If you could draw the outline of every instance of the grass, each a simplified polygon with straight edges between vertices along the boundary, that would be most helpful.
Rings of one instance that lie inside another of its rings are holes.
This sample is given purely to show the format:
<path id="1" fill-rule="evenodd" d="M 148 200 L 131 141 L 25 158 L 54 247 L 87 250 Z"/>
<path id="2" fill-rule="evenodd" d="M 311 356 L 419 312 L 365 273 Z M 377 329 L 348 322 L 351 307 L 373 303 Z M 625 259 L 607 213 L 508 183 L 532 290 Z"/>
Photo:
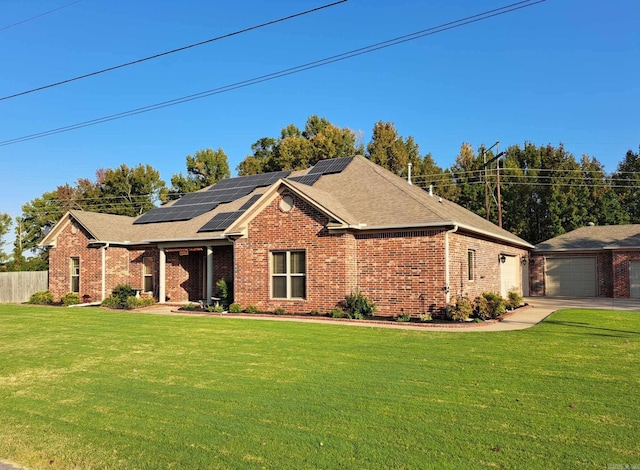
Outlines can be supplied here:
<path id="1" fill-rule="evenodd" d="M 418 468 L 606 468 L 611 465 L 640 464 L 638 441 L 640 417 L 640 314 L 627 312 L 568 310 L 556 313 L 532 329 L 509 332 L 431 332 L 205 317 L 174 317 L 85 309 L 44 308 L 0 305 L 0 457 L 34 469 L 291 468 L 413 469 Z"/>

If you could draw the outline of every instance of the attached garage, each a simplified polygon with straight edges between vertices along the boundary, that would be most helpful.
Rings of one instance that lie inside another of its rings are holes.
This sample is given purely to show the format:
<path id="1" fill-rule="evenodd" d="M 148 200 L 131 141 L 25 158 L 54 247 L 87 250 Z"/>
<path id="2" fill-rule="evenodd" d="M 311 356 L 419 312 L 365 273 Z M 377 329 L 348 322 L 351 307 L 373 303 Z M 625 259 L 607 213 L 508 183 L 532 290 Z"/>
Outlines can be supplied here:
<path id="1" fill-rule="evenodd" d="M 554 258 L 550 257 L 546 259 L 546 295 L 551 296 L 584 297 L 597 297 L 597 257 L 576 257 Z"/>

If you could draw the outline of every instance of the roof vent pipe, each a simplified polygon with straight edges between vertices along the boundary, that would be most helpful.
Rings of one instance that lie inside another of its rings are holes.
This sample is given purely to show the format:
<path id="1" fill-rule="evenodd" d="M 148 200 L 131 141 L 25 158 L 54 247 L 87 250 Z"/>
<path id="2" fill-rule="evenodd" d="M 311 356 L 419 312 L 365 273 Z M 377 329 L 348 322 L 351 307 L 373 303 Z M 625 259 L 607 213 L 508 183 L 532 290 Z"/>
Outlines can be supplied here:
<path id="1" fill-rule="evenodd" d="M 411 185 L 412 185 L 411 176 L 412 163 L 408 163 L 408 169 L 407 182 Z"/>
<path id="2" fill-rule="evenodd" d="M 429 186 L 429 190 L 428 192 L 429 196 L 433 196 L 433 186 L 431 183 Z"/>

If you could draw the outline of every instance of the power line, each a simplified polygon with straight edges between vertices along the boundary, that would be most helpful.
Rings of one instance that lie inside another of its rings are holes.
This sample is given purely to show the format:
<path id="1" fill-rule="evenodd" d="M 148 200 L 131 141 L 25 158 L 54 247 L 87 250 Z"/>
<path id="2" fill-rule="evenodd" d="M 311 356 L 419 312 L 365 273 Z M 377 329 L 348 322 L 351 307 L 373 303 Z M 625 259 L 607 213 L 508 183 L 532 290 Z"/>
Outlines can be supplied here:
<path id="1" fill-rule="evenodd" d="M 44 16 L 55 12 L 76 4 L 84 0 L 76 0 L 76 1 L 69 3 L 48 11 L 41 13 L 37 15 L 17 22 L 12 24 L 7 25 L 3 27 L 0 27 L 0 32 L 4 31 L 13 27 L 29 22 Z"/>
<path id="2" fill-rule="evenodd" d="M 442 32 L 522 9 L 545 2 L 547 0 L 525 0 L 447 23 L 378 43 L 290 68 L 194 94 L 131 110 L 42 132 L 3 141 L 0 141 L 0 146 L 5 146 L 70 131 L 160 109 L 192 101 L 269 81 L 352 58 Z"/>
<path id="3" fill-rule="evenodd" d="M 349 1 L 347 0 L 338 0 L 338 1 L 322 6 L 263 23 L 217 37 L 208 39 L 203 41 L 174 49 L 139 59 L 89 73 L 43 86 L 5 96 L 0 98 L 1 101 L 32 93 L 72 82 L 129 66 L 172 54 L 213 42 L 251 31 L 278 23 L 334 6 Z"/>

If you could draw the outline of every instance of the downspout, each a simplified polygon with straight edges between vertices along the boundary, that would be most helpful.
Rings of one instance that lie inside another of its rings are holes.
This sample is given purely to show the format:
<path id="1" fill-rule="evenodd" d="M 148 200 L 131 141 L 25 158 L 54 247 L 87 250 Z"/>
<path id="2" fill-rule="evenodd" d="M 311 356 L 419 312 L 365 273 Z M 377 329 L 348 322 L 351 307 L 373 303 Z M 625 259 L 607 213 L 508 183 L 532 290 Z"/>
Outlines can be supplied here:
<path id="1" fill-rule="evenodd" d="M 101 256 L 102 268 L 102 281 L 101 279 L 102 285 L 101 283 L 102 293 L 101 291 L 102 299 L 100 300 L 104 301 L 106 297 L 106 253 L 109 246 L 109 242 L 106 242 L 102 248 Z"/>
<path id="2" fill-rule="evenodd" d="M 459 227 L 457 224 L 452 229 L 445 232 L 445 285 L 443 289 L 445 293 L 445 307 L 448 308 L 450 300 L 450 270 L 449 247 L 449 234 L 457 232 Z"/>

